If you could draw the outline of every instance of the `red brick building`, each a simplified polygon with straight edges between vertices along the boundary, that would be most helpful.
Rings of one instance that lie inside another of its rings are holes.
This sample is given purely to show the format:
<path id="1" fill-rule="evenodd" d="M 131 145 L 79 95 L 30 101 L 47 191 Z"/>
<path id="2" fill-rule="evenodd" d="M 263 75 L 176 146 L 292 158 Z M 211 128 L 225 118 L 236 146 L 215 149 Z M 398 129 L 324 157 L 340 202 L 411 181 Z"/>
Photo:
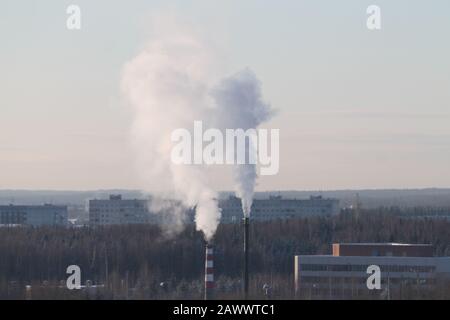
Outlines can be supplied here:
<path id="1" fill-rule="evenodd" d="M 389 256 L 412 257 L 432 257 L 434 250 L 433 246 L 428 244 L 410 244 L 388 243 L 334 243 L 332 247 L 333 251 L 333 256 Z"/>

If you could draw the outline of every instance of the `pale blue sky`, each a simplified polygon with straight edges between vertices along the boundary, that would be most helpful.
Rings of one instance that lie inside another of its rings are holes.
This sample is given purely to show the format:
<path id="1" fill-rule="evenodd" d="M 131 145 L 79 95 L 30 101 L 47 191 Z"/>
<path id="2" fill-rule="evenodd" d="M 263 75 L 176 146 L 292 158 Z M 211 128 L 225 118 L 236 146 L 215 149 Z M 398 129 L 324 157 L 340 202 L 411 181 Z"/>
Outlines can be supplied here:
<path id="1" fill-rule="evenodd" d="M 162 1 L 52 0 L 42 1 L 2 0 L 0 6 L 0 189 L 61 189 L 136 188 L 138 179 L 129 137 L 131 116 L 121 101 L 119 91 L 120 74 L 123 64 L 136 54 L 149 37 L 148 20 L 154 12 L 172 10 L 201 30 L 220 50 L 224 73 L 232 73 L 245 67 L 252 68 L 262 81 L 265 98 L 280 112 L 268 126 L 281 129 L 281 169 L 279 175 L 261 177 L 258 189 L 310 189 L 450 187 L 450 4 L 449 0 L 419 1 L 406 0 L 374 1 L 351 0 L 341 1 L 306 0 L 276 1 L 247 0 L 243 1 Z M 78 4 L 82 11 L 82 30 L 71 32 L 66 29 L 66 9 L 69 4 Z M 371 4 L 380 5 L 382 15 L 382 30 L 373 32 L 366 29 L 366 7 Z M 217 177 L 216 188 L 233 189 L 229 177 Z"/>

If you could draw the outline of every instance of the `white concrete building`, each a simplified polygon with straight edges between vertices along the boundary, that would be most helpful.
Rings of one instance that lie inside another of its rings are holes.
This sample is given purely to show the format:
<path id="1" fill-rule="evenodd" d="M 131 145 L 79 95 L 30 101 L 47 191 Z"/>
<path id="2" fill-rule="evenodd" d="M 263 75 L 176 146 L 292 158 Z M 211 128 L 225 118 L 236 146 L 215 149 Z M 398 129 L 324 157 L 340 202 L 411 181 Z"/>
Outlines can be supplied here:
<path id="1" fill-rule="evenodd" d="M 122 195 L 110 195 L 109 199 L 95 199 L 89 201 L 89 226 L 110 225 L 133 224 L 146 224 L 171 225 L 181 223 L 181 220 L 186 223 L 194 223 L 194 208 L 186 209 L 184 213 L 180 211 L 182 207 L 180 202 L 172 200 L 158 200 L 158 211 L 154 213 L 151 209 L 152 198 L 144 199 L 122 199 Z"/>
<path id="2" fill-rule="evenodd" d="M 92 226 L 126 224 L 133 224 L 146 223 L 150 222 L 151 217 L 148 213 L 148 200 L 136 199 L 122 199 L 121 195 L 110 195 L 109 199 L 95 199 L 89 201 L 89 224 Z"/>
<path id="3" fill-rule="evenodd" d="M 312 196 L 308 199 L 284 199 L 280 196 L 272 196 L 267 199 L 255 199 L 252 206 L 251 213 L 251 220 L 264 221 L 276 219 L 286 219 L 300 217 L 324 215 L 334 215 L 339 213 L 339 200 L 323 198 L 320 196 Z M 241 199 L 232 196 L 227 199 L 219 201 L 219 206 L 222 210 L 222 218 L 221 222 L 227 223 L 234 222 L 239 222 L 243 217 Z"/>
<path id="4" fill-rule="evenodd" d="M 149 209 L 149 205 L 153 199 L 124 199 L 119 195 L 112 195 L 107 199 L 95 199 L 89 201 L 89 222 L 90 226 L 103 225 L 146 223 L 163 224 L 176 223 L 180 216 L 183 218 L 185 223 L 194 223 L 195 213 L 195 208 L 184 208 L 185 212 L 181 215 L 172 212 L 174 207 L 181 208 L 181 202 L 167 200 L 163 206 L 166 212 L 152 213 Z M 273 196 L 267 199 L 256 199 L 253 203 L 251 215 L 251 220 L 262 221 L 320 215 L 333 215 L 339 213 L 339 201 L 336 199 L 325 199 L 319 196 L 301 200 L 297 199 L 284 199 L 280 196 Z M 243 217 L 241 200 L 236 197 L 230 197 L 224 200 L 219 200 L 219 206 L 222 211 L 221 223 L 227 223 L 240 222 Z"/>

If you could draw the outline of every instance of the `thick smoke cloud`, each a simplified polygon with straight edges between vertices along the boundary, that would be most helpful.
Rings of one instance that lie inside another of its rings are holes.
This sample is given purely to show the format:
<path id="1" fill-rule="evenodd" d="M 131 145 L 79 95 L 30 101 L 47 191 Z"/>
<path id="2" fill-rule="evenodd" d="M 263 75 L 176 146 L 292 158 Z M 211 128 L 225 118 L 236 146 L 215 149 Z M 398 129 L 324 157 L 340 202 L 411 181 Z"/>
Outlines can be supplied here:
<path id="1" fill-rule="evenodd" d="M 140 53 L 125 65 L 122 78 L 122 91 L 134 113 L 134 122 L 132 128 L 132 139 L 136 152 L 139 172 L 144 182 L 144 189 L 155 194 L 155 185 L 161 192 L 155 196 L 180 202 L 185 209 L 195 207 L 197 229 L 203 232 L 207 241 L 213 237 L 219 223 L 221 214 L 217 201 L 217 192 L 210 187 L 208 169 L 203 165 L 176 165 L 171 160 L 171 151 L 173 146 L 171 135 L 175 129 L 184 128 L 192 131 L 194 121 L 202 121 L 205 128 L 210 127 L 226 129 L 249 129 L 256 128 L 271 116 L 270 107 L 262 101 L 260 84 L 255 75 L 247 69 L 218 82 L 211 76 L 216 70 L 210 47 L 198 38 L 187 27 L 172 23 L 174 17 L 158 17 L 154 26 L 155 32 L 151 40 Z M 245 215 L 249 216 L 257 176 L 255 164 L 235 165 L 235 173 L 236 195 L 241 198 Z M 180 229 L 180 223 L 187 219 L 174 217 L 173 233 Z M 180 215 L 187 211 L 174 208 L 173 212 Z M 151 209 L 160 207 L 166 212 L 168 207 L 154 204 Z"/>
<path id="2" fill-rule="evenodd" d="M 187 208 L 196 207 L 196 221 L 197 229 L 203 231 L 206 239 L 210 239 L 214 234 L 220 219 L 220 211 L 217 204 L 217 194 L 209 185 L 205 169 L 201 166 L 173 164 L 170 157 L 172 148 L 171 133 L 177 128 L 191 128 L 195 120 L 208 121 L 209 113 L 207 103 L 210 53 L 207 47 L 183 27 L 172 24 L 163 19 L 157 19 L 153 38 L 141 52 L 124 66 L 122 81 L 122 89 L 134 114 L 134 121 L 132 129 L 133 141 L 137 156 L 138 167 L 145 183 L 144 188 L 151 190 L 156 186 L 171 196 L 167 198 L 178 200 Z M 164 197 L 163 193 L 158 195 Z"/>

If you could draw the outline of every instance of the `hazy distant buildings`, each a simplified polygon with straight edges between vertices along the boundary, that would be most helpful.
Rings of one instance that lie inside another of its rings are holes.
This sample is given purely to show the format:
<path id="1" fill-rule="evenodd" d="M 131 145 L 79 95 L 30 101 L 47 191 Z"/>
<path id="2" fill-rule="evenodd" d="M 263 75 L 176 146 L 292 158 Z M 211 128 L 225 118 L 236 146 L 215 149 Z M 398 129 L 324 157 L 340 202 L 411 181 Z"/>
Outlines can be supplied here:
<path id="1" fill-rule="evenodd" d="M 152 201 L 155 201 L 151 197 L 147 199 L 123 199 L 121 195 L 110 195 L 108 199 L 97 199 L 89 201 L 89 226 L 109 225 L 132 224 L 140 224 L 179 225 L 183 223 L 194 223 L 194 208 L 188 209 L 183 209 L 179 201 L 169 200 L 158 200 L 155 204 L 156 211 L 152 210 Z"/>
<path id="2" fill-rule="evenodd" d="M 95 199 L 89 201 L 89 224 L 92 226 L 126 224 L 139 224 L 152 222 L 148 210 L 148 200 L 136 199 L 122 199 L 122 195 L 110 195 L 109 199 Z"/>
<path id="3" fill-rule="evenodd" d="M 142 223 L 165 224 L 177 223 L 178 224 L 182 221 L 186 223 L 194 223 L 195 215 L 195 208 L 188 208 L 182 209 L 180 202 L 165 200 L 161 206 L 163 208 L 162 212 L 156 213 L 150 211 L 149 206 L 152 200 L 150 199 L 122 199 L 121 195 L 110 195 L 109 199 L 97 199 L 89 201 L 89 222 L 90 226 L 124 224 L 137 224 Z M 319 215 L 333 215 L 339 213 L 339 201 L 335 199 L 325 199 L 320 196 L 302 200 L 292 199 L 284 199 L 280 196 L 272 196 L 267 199 L 259 199 L 254 201 L 252 208 L 251 216 L 253 220 L 262 221 L 277 219 L 286 219 L 300 217 Z M 239 222 L 243 217 L 241 201 L 238 197 L 230 197 L 227 199 L 219 200 L 219 206 L 222 211 L 221 223 L 228 223 Z"/>
<path id="4" fill-rule="evenodd" d="M 8 205 L 0 206 L 0 225 L 6 225 L 13 226 L 11 225 L 40 226 L 66 226 L 68 222 L 68 215 L 67 206 L 56 206 L 47 204 L 45 205 Z"/>
<path id="5" fill-rule="evenodd" d="M 323 198 L 320 196 L 312 196 L 308 199 L 285 199 L 280 196 L 271 196 L 267 199 L 255 199 L 252 206 L 251 213 L 251 220 L 264 221 L 276 219 L 286 219 L 310 216 L 331 215 L 339 214 L 339 199 Z M 219 201 L 219 206 L 222 210 L 222 222 L 227 223 L 240 221 L 243 217 L 241 201 L 239 198 L 232 196 L 227 199 Z"/>
<path id="6" fill-rule="evenodd" d="M 433 257 L 433 246 L 426 244 L 369 243 L 351 243 L 347 244 L 333 244 L 333 255 L 301 255 L 295 256 L 295 288 L 297 296 L 305 298 L 332 299 L 366 297 L 374 296 L 387 299 L 395 293 L 396 297 L 412 286 L 416 290 L 421 288 L 428 289 L 436 285 L 440 279 L 450 279 L 450 257 Z M 381 290 L 369 290 L 367 286 L 368 275 L 367 270 L 370 265 L 380 266 L 381 275 Z"/>

